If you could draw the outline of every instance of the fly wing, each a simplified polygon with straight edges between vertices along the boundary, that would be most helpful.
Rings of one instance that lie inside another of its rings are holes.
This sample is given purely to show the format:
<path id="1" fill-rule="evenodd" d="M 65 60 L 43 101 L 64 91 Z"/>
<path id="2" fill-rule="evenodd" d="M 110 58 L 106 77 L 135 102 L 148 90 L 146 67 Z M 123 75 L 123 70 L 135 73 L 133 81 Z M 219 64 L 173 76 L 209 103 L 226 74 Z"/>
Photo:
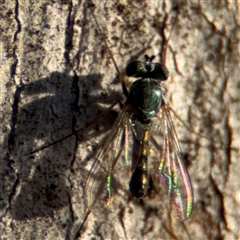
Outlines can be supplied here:
<path id="1" fill-rule="evenodd" d="M 85 188 L 85 192 L 84 196 L 87 207 L 92 211 L 96 213 L 101 211 L 113 202 L 115 195 L 119 193 L 122 189 L 124 190 L 129 188 L 121 185 L 127 185 L 128 183 L 129 176 L 126 175 L 129 168 L 127 168 L 128 164 L 126 161 L 128 160 L 128 138 L 125 136 L 128 135 L 129 119 L 129 115 L 125 108 L 129 107 L 125 105 L 119 114 L 104 144 L 99 153 L 95 159 L 87 179 Z M 116 174 L 118 176 L 116 179 Z"/>
<path id="2" fill-rule="evenodd" d="M 169 196 L 170 209 L 174 216 L 182 220 L 188 218 L 192 210 L 193 204 L 193 193 L 190 179 L 187 171 L 184 165 L 180 147 L 171 116 L 169 110 L 167 106 L 162 106 L 157 117 L 157 121 L 153 123 L 152 130 L 151 144 L 155 150 L 153 153 L 156 156 L 153 156 L 153 160 L 154 172 L 153 170 L 152 175 L 154 186 L 158 192 L 162 190 Z"/>

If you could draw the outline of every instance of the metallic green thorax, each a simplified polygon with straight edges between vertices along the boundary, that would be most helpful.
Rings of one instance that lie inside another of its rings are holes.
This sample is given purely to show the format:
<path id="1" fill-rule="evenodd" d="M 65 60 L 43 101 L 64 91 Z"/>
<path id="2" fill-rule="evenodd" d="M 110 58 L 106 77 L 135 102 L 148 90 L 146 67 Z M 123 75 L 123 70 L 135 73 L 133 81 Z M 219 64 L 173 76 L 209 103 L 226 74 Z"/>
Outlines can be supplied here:
<path id="1" fill-rule="evenodd" d="M 132 85 L 130 91 L 127 101 L 127 104 L 131 104 L 133 107 L 135 111 L 135 116 L 140 122 L 144 123 L 149 121 L 158 111 L 160 107 L 163 103 L 162 95 L 162 91 L 160 86 L 158 82 L 156 80 L 148 78 L 143 78 L 145 79 L 140 79 L 135 81 Z"/>

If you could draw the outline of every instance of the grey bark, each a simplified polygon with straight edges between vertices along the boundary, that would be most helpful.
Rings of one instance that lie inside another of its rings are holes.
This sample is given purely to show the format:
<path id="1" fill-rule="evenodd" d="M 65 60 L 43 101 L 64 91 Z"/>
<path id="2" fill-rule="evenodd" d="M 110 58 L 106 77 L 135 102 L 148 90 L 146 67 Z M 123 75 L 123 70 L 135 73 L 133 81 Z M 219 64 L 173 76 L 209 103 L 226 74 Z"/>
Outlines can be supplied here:
<path id="1" fill-rule="evenodd" d="M 1 84 L 1 190 L 0 194 L 1 208 L 0 239 L 181 239 L 239 239 L 240 169 L 239 164 L 240 103 L 239 54 L 239 3 L 235 1 L 224 2 L 214 1 L 193 2 L 187 1 L 95 1 L 94 13 L 102 31 L 102 36 L 96 25 L 89 5 L 90 1 L 43 1 L 36 3 L 29 1 L 7 1 L 1 4 L 0 68 Z M 175 121 L 176 127 L 194 190 L 195 203 L 193 212 L 189 219 L 181 223 L 165 215 L 160 199 L 156 200 L 155 207 L 151 207 L 145 199 L 143 207 L 127 197 L 122 199 L 119 209 L 110 209 L 108 214 L 97 216 L 91 213 L 86 217 L 87 210 L 83 198 L 84 183 L 93 158 L 103 142 L 116 116 L 113 110 L 101 118 L 98 123 L 47 148 L 32 154 L 34 150 L 50 144 L 84 126 L 122 96 L 121 87 L 116 71 L 104 42 L 103 34 L 122 74 L 127 62 L 134 58 L 143 59 L 144 54 L 157 54 L 157 60 L 164 60 L 159 57 L 167 46 L 165 62 L 170 71 L 170 78 L 162 85 L 166 88 L 167 102 L 188 127 L 190 131 L 180 122 Z M 172 32 L 167 45 L 165 41 Z"/>

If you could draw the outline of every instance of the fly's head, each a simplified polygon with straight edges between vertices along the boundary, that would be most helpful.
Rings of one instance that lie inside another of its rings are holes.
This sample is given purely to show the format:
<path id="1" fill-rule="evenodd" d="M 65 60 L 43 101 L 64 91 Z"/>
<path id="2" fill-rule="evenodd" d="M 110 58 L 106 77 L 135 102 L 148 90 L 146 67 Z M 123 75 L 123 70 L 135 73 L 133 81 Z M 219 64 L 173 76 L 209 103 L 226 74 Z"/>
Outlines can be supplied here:
<path id="1" fill-rule="evenodd" d="M 167 68 L 164 64 L 160 63 L 152 63 L 152 61 L 155 57 L 154 55 L 150 57 L 147 55 L 145 55 L 146 60 L 144 61 L 136 60 L 132 61 L 127 65 L 126 70 L 126 75 L 130 77 L 139 78 L 139 77 L 144 78 L 150 78 L 162 81 L 166 81 L 169 76 L 169 72 Z"/>

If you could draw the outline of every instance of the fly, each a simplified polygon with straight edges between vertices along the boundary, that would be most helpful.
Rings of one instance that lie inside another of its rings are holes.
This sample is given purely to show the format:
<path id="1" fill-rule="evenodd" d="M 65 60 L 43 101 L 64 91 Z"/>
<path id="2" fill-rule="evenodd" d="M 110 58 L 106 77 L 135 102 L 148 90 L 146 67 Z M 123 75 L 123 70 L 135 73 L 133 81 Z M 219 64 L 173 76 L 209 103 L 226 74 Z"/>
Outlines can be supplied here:
<path id="1" fill-rule="evenodd" d="M 177 219 L 184 220 L 190 216 L 193 206 L 193 193 L 190 179 L 187 171 L 184 165 L 181 150 L 170 113 L 169 108 L 164 100 L 163 91 L 160 84 L 168 78 L 169 74 L 167 67 L 161 63 L 153 63 L 154 56 L 150 57 L 146 55 L 144 61 L 135 60 L 129 63 L 126 68 L 126 72 L 127 76 L 137 79 L 132 84 L 128 92 L 125 85 L 122 80 L 123 91 L 127 99 L 114 124 L 103 146 L 96 157 L 90 170 L 85 184 L 84 193 L 84 200 L 86 205 L 89 210 L 85 216 L 83 221 L 78 231 L 75 239 L 81 236 L 81 231 L 87 219 L 90 212 L 97 213 L 109 207 L 116 210 L 119 206 L 119 196 L 124 191 L 129 191 L 133 198 L 138 199 L 142 199 L 146 197 L 150 191 L 152 186 L 161 197 L 163 192 L 168 200 L 168 205 L 170 210 Z M 91 13 L 96 23 L 98 30 L 102 36 L 118 75 L 120 77 L 120 72 L 100 28 L 92 10 Z M 82 131 L 98 121 L 102 114 L 90 122 L 84 128 L 78 129 L 75 133 Z M 57 143 L 55 142 L 36 150 L 32 151 L 31 154 L 35 153 Z M 71 133 L 57 142 L 63 141 L 74 134 Z M 113 103 L 108 110 L 113 108 Z M 164 200 L 159 197 L 159 201 Z"/>
<path id="2" fill-rule="evenodd" d="M 167 68 L 164 64 L 152 62 L 155 56 L 150 57 L 145 54 L 145 61 L 136 60 L 129 63 L 126 68 L 126 73 L 128 77 L 139 78 L 132 83 L 125 103 L 105 143 L 94 162 L 87 179 L 85 189 L 85 202 L 89 209 L 94 212 L 98 212 L 114 203 L 116 197 L 123 188 L 128 188 L 132 196 L 137 199 L 141 199 L 145 197 L 150 189 L 150 181 L 152 180 L 155 189 L 159 195 L 163 192 L 168 196 L 170 209 L 174 216 L 181 220 L 185 220 L 190 216 L 193 206 L 193 193 L 190 179 L 187 171 L 183 163 L 181 150 L 169 110 L 163 99 L 163 92 L 160 83 L 168 79 L 169 73 Z M 130 177 L 130 182 L 126 181 L 128 174 Z"/>

